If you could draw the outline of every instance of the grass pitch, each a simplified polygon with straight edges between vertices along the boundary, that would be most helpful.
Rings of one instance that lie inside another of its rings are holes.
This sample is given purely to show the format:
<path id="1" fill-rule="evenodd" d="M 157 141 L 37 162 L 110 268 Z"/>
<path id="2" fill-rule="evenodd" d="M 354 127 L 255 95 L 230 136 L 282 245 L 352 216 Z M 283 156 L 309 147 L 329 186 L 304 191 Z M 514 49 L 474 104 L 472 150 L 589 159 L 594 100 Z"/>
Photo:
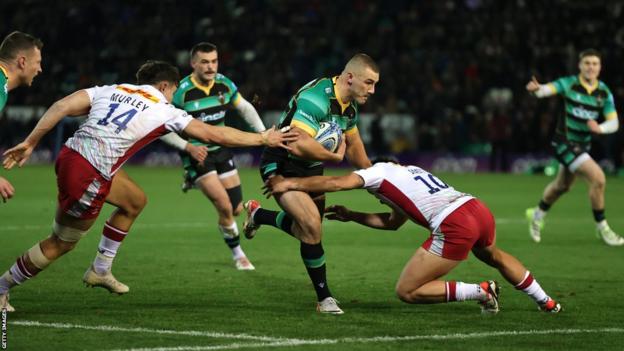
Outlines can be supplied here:
<path id="1" fill-rule="evenodd" d="M 559 315 L 540 314 L 531 300 L 504 281 L 500 275 L 471 256 L 447 277 L 467 282 L 496 278 L 502 285 L 500 314 L 482 317 L 475 302 L 417 306 L 401 303 L 394 295 L 394 285 L 406 261 L 427 236 L 426 230 L 408 222 L 397 232 L 376 231 L 350 223 L 325 222 L 324 241 L 330 287 L 346 313 L 342 316 L 318 315 L 315 311 L 315 296 L 299 255 L 298 241 L 266 225 L 252 242 L 242 239 L 242 246 L 258 270 L 251 272 L 236 272 L 229 252 L 217 230 L 215 212 L 211 204 L 197 191 L 184 194 L 179 190 L 181 169 L 126 167 L 129 174 L 142 186 L 149 198 L 148 205 L 123 244 L 114 264 L 114 274 L 131 288 L 129 295 L 113 296 L 104 290 L 84 288 L 80 279 L 94 257 L 102 226 L 112 209 L 107 205 L 96 225 L 77 248 L 27 284 L 12 291 L 11 300 L 18 312 L 8 315 L 7 338 L 8 350 L 205 350 L 222 349 L 375 350 L 416 349 L 523 350 L 621 349 L 624 341 L 622 290 L 624 274 L 624 248 L 605 247 L 594 235 L 594 226 L 584 184 L 578 184 L 554 206 L 547 218 L 542 243 L 534 244 L 529 238 L 523 210 L 536 204 L 549 177 L 516 175 L 442 175 L 442 179 L 458 189 L 476 195 L 488 204 L 497 218 L 498 245 L 516 256 L 528 267 L 548 293 L 561 302 L 565 310 Z M 56 185 L 52 166 L 31 166 L 5 173 L 17 189 L 17 196 L 6 204 L 0 204 L 0 272 L 7 269 L 21 253 L 49 234 L 56 203 Z M 607 179 L 607 215 L 612 229 L 624 233 L 624 178 Z M 328 195 L 328 204 L 339 203 L 361 210 L 386 211 L 385 207 L 363 190 Z M 245 198 L 260 198 L 260 181 L 257 170 L 241 170 Z M 266 208 L 278 208 L 272 199 L 261 201 Z"/>

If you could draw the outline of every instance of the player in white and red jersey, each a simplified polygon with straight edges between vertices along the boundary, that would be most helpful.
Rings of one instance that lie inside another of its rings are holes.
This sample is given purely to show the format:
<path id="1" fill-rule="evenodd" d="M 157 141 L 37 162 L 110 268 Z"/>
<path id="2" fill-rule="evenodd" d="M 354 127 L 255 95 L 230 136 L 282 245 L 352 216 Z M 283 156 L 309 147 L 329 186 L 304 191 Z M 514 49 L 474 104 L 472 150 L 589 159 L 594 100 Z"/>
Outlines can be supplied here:
<path id="1" fill-rule="evenodd" d="M 145 194 L 120 168 L 126 160 L 148 143 L 169 132 L 183 133 L 199 140 L 233 146 L 275 145 L 285 147 L 284 142 L 296 140 L 296 133 L 281 133 L 273 129 L 259 134 L 242 132 L 232 128 L 212 126 L 196 121 L 184 111 L 176 108 L 169 104 L 177 87 L 179 76 L 177 68 L 165 62 L 149 61 L 137 71 L 137 85 L 121 84 L 92 88 L 78 91 L 54 103 L 46 112 L 25 141 L 4 153 L 4 167 L 8 169 L 25 163 L 42 137 L 66 116 L 80 116 L 88 113 L 88 119 L 66 143 L 59 155 L 55 166 L 58 188 L 58 206 L 51 236 L 35 245 L 18 259 L 13 266 L 0 277 L 0 301 L 7 310 L 14 310 L 8 303 L 8 292 L 10 288 L 33 277 L 59 257 L 70 251 L 93 224 L 105 201 L 117 207 L 105 224 L 97 258 L 82 279 L 89 285 L 106 287 L 109 291 L 121 294 L 128 292 L 129 288 L 116 280 L 110 271 L 113 259 L 121 242 L 146 203 Z"/>
<path id="2" fill-rule="evenodd" d="M 396 287 L 397 294 L 402 301 L 409 303 L 434 303 L 469 300 L 479 300 L 483 313 L 497 313 L 499 309 L 498 300 L 499 287 L 496 281 L 491 280 L 476 284 L 440 280 L 472 252 L 483 262 L 498 269 L 505 279 L 531 297 L 543 311 L 558 313 L 562 307 L 546 294 L 528 270 L 514 257 L 496 247 L 494 219 L 489 209 L 477 198 L 456 190 L 432 174 L 416 166 L 402 166 L 393 162 L 380 162 L 367 169 L 362 169 L 345 176 L 329 177 L 320 176 L 304 178 L 290 178 L 274 177 L 266 182 L 267 192 L 274 194 L 290 190 L 330 192 L 360 188 L 364 188 L 394 210 L 390 213 L 362 213 L 350 210 L 343 206 L 332 206 L 326 209 L 327 218 L 342 221 L 353 221 L 377 229 L 396 230 L 409 219 L 430 230 L 431 235 L 416 252 L 404 268 Z"/>

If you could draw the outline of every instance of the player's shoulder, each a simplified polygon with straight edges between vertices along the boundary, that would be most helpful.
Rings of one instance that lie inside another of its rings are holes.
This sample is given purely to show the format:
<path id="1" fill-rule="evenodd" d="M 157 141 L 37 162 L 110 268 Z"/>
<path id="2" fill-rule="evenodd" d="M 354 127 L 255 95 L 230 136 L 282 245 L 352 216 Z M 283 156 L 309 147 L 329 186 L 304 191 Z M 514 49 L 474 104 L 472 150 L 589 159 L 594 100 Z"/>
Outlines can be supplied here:
<path id="1" fill-rule="evenodd" d="M 179 83 L 177 91 L 176 89 L 176 94 L 184 92 L 194 87 L 194 84 L 191 79 L 191 75 L 188 75 L 180 80 Z"/>
<path id="2" fill-rule="evenodd" d="M 319 78 L 307 83 L 300 91 L 298 95 L 298 99 L 305 99 L 316 104 L 320 106 L 329 106 L 330 98 L 334 95 L 333 88 L 333 84 L 330 78 Z"/>
<path id="3" fill-rule="evenodd" d="M 611 94 L 611 90 L 609 88 L 606 83 L 605 83 L 601 80 L 599 80 L 598 83 L 598 89 L 603 90 L 610 94 Z"/>
<path id="4" fill-rule="evenodd" d="M 215 76 L 215 83 L 219 84 L 224 85 L 231 91 L 229 92 L 233 92 L 237 91 L 237 87 L 235 83 L 230 79 L 226 76 L 218 72 Z"/>

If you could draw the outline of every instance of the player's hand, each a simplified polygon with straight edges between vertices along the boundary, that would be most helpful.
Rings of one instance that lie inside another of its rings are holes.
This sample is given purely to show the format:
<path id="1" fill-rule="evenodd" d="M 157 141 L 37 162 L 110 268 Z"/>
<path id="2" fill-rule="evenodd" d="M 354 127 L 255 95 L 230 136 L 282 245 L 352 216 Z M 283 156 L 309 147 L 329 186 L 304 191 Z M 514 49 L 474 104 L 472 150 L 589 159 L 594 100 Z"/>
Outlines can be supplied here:
<path id="1" fill-rule="evenodd" d="M 339 147 L 334 154 L 335 154 L 336 158 L 335 157 L 334 162 L 338 163 L 342 161 L 344 158 L 344 157 L 346 150 L 346 138 L 343 137 L 341 143 Z"/>
<path id="2" fill-rule="evenodd" d="M 265 183 L 263 187 L 263 194 L 269 199 L 271 195 L 283 193 L 291 189 L 290 186 L 293 184 L 286 179 L 280 175 L 276 175 L 269 178 Z"/>
<path id="3" fill-rule="evenodd" d="M 600 128 L 598 123 L 594 120 L 589 119 L 586 123 L 591 132 L 595 134 L 602 134 L 602 132 Z"/>
<path id="4" fill-rule="evenodd" d="M 536 91 L 540 88 L 540 84 L 537 80 L 535 76 L 532 76 L 532 77 L 531 81 L 527 83 L 526 88 L 527 91 L 531 93 L 535 92 Z"/>
<path id="5" fill-rule="evenodd" d="M 0 195 L 2 198 L 3 202 L 8 202 L 6 201 L 12 197 L 13 197 L 15 191 L 12 185 L 5 179 L 1 177 L 0 178 Z"/>
<path id="6" fill-rule="evenodd" d="M 286 143 L 298 140 L 299 133 L 283 128 L 277 131 L 275 126 L 271 126 L 273 127 L 261 133 L 262 134 L 263 144 L 270 147 L 281 147 L 288 150 L 292 149 L 286 145 Z"/>
<path id="7" fill-rule="evenodd" d="M 204 162 L 208 154 L 208 148 L 205 146 L 196 146 L 190 143 L 187 143 L 185 150 L 191 157 L 200 163 Z"/>
<path id="8" fill-rule="evenodd" d="M 350 213 L 351 211 L 347 208 L 341 205 L 333 205 L 326 208 L 325 209 L 325 218 L 329 219 L 330 220 L 337 220 L 343 222 L 347 222 L 351 220 L 350 217 Z"/>
<path id="9" fill-rule="evenodd" d="M 17 164 L 20 168 L 28 160 L 32 153 L 34 149 L 34 145 L 30 145 L 29 143 L 23 142 L 4 152 L 3 166 L 5 169 L 9 169 L 13 168 Z"/>

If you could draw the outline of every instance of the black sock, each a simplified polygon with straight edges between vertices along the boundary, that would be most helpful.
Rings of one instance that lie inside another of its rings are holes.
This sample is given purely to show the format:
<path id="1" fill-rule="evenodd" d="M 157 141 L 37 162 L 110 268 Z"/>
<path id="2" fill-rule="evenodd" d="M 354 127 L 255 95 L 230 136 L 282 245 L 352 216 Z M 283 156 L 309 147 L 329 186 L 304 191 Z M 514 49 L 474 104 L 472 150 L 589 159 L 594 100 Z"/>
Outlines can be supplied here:
<path id="1" fill-rule="evenodd" d="M 605 220 L 605 213 L 604 215 L 605 210 L 603 209 L 598 210 L 594 209 L 592 210 L 595 221 L 598 223 L 604 220 Z"/>
<path id="2" fill-rule="evenodd" d="M 286 212 L 282 211 L 275 211 L 267 210 L 262 208 L 258 208 L 254 214 L 253 219 L 253 223 L 260 225 L 269 225 L 278 228 L 292 236 L 292 227 L 293 219 Z"/>
<path id="3" fill-rule="evenodd" d="M 538 205 L 538 206 L 541 210 L 545 212 L 549 210 L 551 206 L 551 204 L 547 204 L 543 199 L 541 199 Z"/>
<path id="4" fill-rule="evenodd" d="M 238 237 L 230 238 L 225 238 L 224 236 L 224 240 L 227 245 L 230 249 L 232 249 L 240 245 L 240 236 L 236 236 Z"/>
<path id="5" fill-rule="evenodd" d="M 321 243 L 315 244 L 308 244 L 301 242 L 300 251 L 302 258 L 309 276 L 312 282 L 317 295 L 317 300 L 321 301 L 326 298 L 331 296 L 331 294 L 326 281 L 326 267 L 323 248 Z"/>

